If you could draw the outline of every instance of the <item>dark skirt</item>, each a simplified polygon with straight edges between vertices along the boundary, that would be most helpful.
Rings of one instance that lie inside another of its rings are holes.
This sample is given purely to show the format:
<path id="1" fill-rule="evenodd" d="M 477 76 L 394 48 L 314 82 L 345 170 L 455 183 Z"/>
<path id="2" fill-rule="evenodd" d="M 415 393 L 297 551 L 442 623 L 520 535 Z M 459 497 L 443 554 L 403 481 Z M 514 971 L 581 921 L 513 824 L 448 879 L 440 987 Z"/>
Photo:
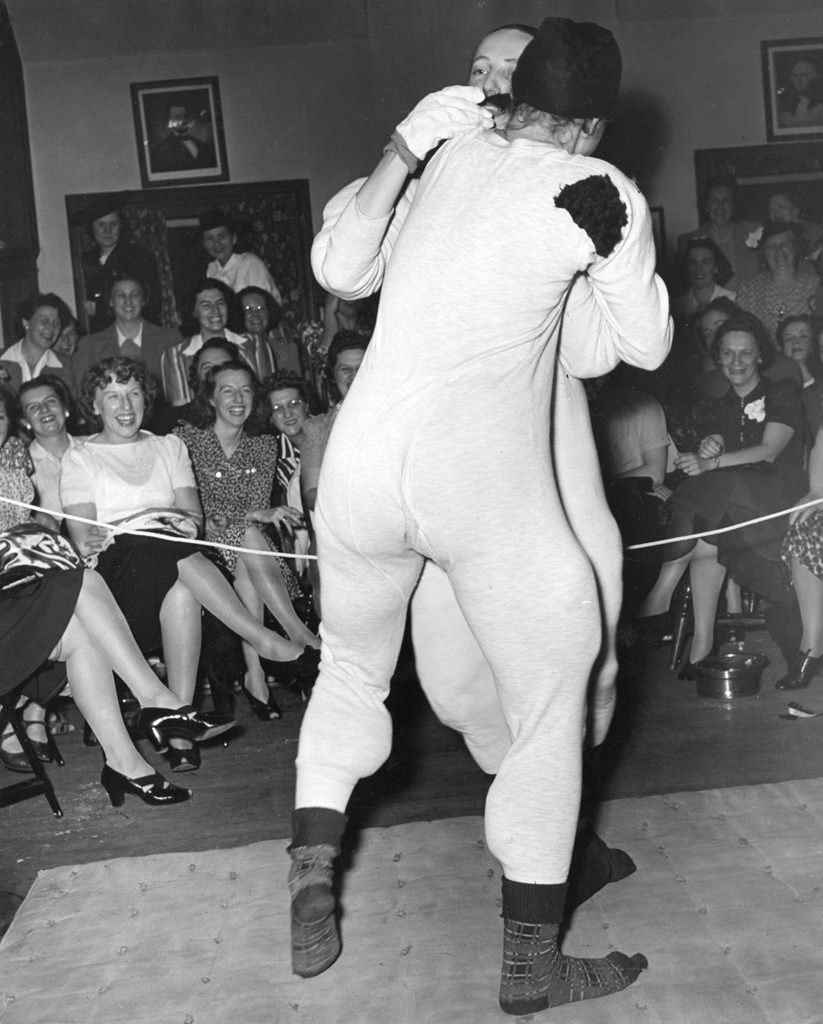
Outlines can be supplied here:
<path id="1" fill-rule="evenodd" d="M 806 490 L 807 483 L 803 469 L 764 462 L 748 466 L 724 468 L 688 478 L 676 487 L 672 500 L 675 512 L 671 526 L 679 532 L 699 532 L 726 527 L 791 507 Z M 788 526 L 788 511 L 787 515 L 704 539 L 717 546 L 718 560 L 739 584 L 773 600 L 786 600 L 790 581 L 781 557 L 781 548 Z M 686 528 L 690 521 L 693 529 Z"/>
<path id="2" fill-rule="evenodd" d="M 32 675 L 46 661 L 61 638 L 73 614 L 83 579 L 84 570 L 80 568 L 66 571 L 51 571 L 36 580 L 0 593 L 0 659 L 3 665 L 0 680 L 0 692 L 5 693 Z"/>
<path id="3" fill-rule="evenodd" d="M 139 648 L 146 655 L 159 651 L 162 646 L 159 616 L 161 606 L 166 596 L 178 579 L 178 563 L 200 550 L 191 545 L 165 541 L 150 537 L 122 534 L 98 558 L 96 569 L 105 580 L 127 621 Z"/>

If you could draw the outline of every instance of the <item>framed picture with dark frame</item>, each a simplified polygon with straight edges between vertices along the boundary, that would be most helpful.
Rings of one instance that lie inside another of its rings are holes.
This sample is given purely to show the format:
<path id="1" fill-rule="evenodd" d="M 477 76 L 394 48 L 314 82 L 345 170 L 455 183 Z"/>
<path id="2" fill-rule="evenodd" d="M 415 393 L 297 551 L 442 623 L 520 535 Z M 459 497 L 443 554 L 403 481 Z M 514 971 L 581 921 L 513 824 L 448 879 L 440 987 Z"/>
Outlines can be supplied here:
<path id="1" fill-rule="evenodd" d="M 802 220 L 817 223 L 823 222 L 823 147 L 818 143 L 806 142 L 695 151 L 695 168 L 698 203 L 698 223 L 700 218 L 699 197 L 705 195 L 709 182 L 719 179 L 732 179 L 737 183 L 735 210 L 735 219 L 763 222 L 767 215 L 767 205 L 770 195 L 779 192 L 788 192 L 799 207 Z"/>
<path id="2" fill-rule="evenodd" d="M 761 43 L 764 95 L 766 118 L 766 137 L 769 142 L 792 140 L 799 141 L 823 137 L 823 38 L 807 38 L 765 41 Z"/>
<path id="3" fill-rule="evenodd" d="M 217 76 L 130 84 L 141 180 L 143 188 L 228 181 L 229 175 L 224 129 Z"/>
<path id="4" fill-rule="evenodd" d="M 202 211 L 218 207 L 230 215 L 238 235 L 238 251 L 253 251 L 264 261 L 281 291 L 283 314 L 292 327 L 318 320 L 323 298 L 311 272 L 310 253 L 313 236 L 308 180 L 300 179 L 280 181 L 207 185 L 196 188 L 153 189 L 128 193 L 85 193 L 65 196 L 77 311 L 82 314 L 88 296 L 83 267 L 83 255 L 93 244 L 83 214 L 91 205 L 113 197 L 120 212 L 122 238 L 153 255 L 159 281 L 160 322 L 166 326 L 179 328 L 185 334 L 194 332 L 190 318 L 196 284 L 204 276 L 209 257 L 203 248 L 198 218 Z"/>

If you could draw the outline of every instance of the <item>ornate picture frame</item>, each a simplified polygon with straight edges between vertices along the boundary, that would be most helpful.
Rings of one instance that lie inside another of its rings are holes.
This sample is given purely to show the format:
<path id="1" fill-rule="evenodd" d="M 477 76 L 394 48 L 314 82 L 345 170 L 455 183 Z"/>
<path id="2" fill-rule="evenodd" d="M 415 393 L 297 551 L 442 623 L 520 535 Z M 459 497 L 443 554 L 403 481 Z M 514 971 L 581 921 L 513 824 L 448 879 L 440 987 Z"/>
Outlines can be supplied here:
<path id="1" fill-rule="evenodd" d="M 229 173 L 218 79 L 214 77 L 195 78 L 133 83 L 130 87 L 142 188 L 229 181 Z"/>
<path id="2" fill-rule="evenodd" d="M 82 312 L 87 297 L 81 258 L 93 242 L 81 213 L 96 201 L 114 195 L 121 213 L 125 238 L 154 254 L 160 283 L 161 323 L 186 331 L 189 327 L 194 287 L 204 275 L 209 258 L 203 248 L 198 223 L 199 214 L 206 209 L 220 208 L 228 212 L 237 227 L 239 251 L 252 250 L 265 262 L 281 290 L 284 314 L 292 326 L 316 320 L 323 301 L 311 271 L 310 254 L 313 233 L 308 180 L 304 179 L 207 186 L 194 189 L 153 189 L 128 193 L 85 193 L 65 196 L 77 310 Z"/>
<path id="3" fill-rule="evenodd" d="M 768 196 L 779 191 L 789 190 L 800 208 L 803 219 L 819 223 L 823 220 L 823 145 L 809 142 L 722 149 L 696 150 L 694 159 L 698 202 L 698 224 L 701 217 L 700 200 L 705 194 L 710 181 L 732 178 L 737 184 L 736 217 L 743 220 L 764 221 Z"/>
<path id="4" fill-rule="evenodd" d="M 774 142 L 793 140 L 798 141 L 823 138 L 823 37 L 762 41 L 761 48 L 767 141 Z"/>

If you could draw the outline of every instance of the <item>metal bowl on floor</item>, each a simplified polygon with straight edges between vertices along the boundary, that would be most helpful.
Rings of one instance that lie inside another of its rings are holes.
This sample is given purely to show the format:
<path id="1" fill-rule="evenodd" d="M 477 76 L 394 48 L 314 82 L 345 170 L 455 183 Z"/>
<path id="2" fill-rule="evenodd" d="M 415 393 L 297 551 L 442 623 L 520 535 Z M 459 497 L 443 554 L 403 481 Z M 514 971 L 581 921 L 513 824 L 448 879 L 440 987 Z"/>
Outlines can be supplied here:
<path id="1" fill-rule="evenodd" d="M 770 662 L 765 655 L 757 653 L 733 652 L 704 659 L 695 666 L 695 674 L 697 695 L 701 697 L 727 701 L 757 695 L 759 691 L 762 671 Z"/>

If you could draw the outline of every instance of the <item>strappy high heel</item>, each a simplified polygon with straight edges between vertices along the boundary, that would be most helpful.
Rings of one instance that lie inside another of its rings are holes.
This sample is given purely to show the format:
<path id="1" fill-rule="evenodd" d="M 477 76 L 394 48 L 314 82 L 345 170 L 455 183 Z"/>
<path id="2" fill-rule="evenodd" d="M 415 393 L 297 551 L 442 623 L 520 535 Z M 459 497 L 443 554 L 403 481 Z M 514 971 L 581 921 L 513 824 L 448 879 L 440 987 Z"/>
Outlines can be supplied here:
<path id="1" fill-rule="evenodd" d="M 269 721 L 278 719 L 282 717 L 282 712 L 272 693 L 269 693 L 267 701 L 265 702 L 256 697 L 243 685 L 242 690 L 251 710 L 257 718 L 263 721 Z"/>
<path id="2" fill-rule="evenodd" d="M 151 708 L 141 708 L 137 718 L 137 728 L 149 738 L 157 751 L 161 753 L 167 751 L 169 738 L 178 738 L 198 743 L 213 738 L 231 729 L 236 725 L 236 721 L 231 715 L 197 711 L 191 704 L 177 709 Z"/>
<path id="3" fill-rule="evenodd" d="M 106 791 L 114 808 L 122 806 L 127 793 L 138 796 L 144 803 L 154 806 L 184 802 L 192 796 L 191 791 L 171 784 L 157 773 L 133 779 L 113 770 L 108 764 L 104 764 L 101 775 L 101 784 Z"/>

